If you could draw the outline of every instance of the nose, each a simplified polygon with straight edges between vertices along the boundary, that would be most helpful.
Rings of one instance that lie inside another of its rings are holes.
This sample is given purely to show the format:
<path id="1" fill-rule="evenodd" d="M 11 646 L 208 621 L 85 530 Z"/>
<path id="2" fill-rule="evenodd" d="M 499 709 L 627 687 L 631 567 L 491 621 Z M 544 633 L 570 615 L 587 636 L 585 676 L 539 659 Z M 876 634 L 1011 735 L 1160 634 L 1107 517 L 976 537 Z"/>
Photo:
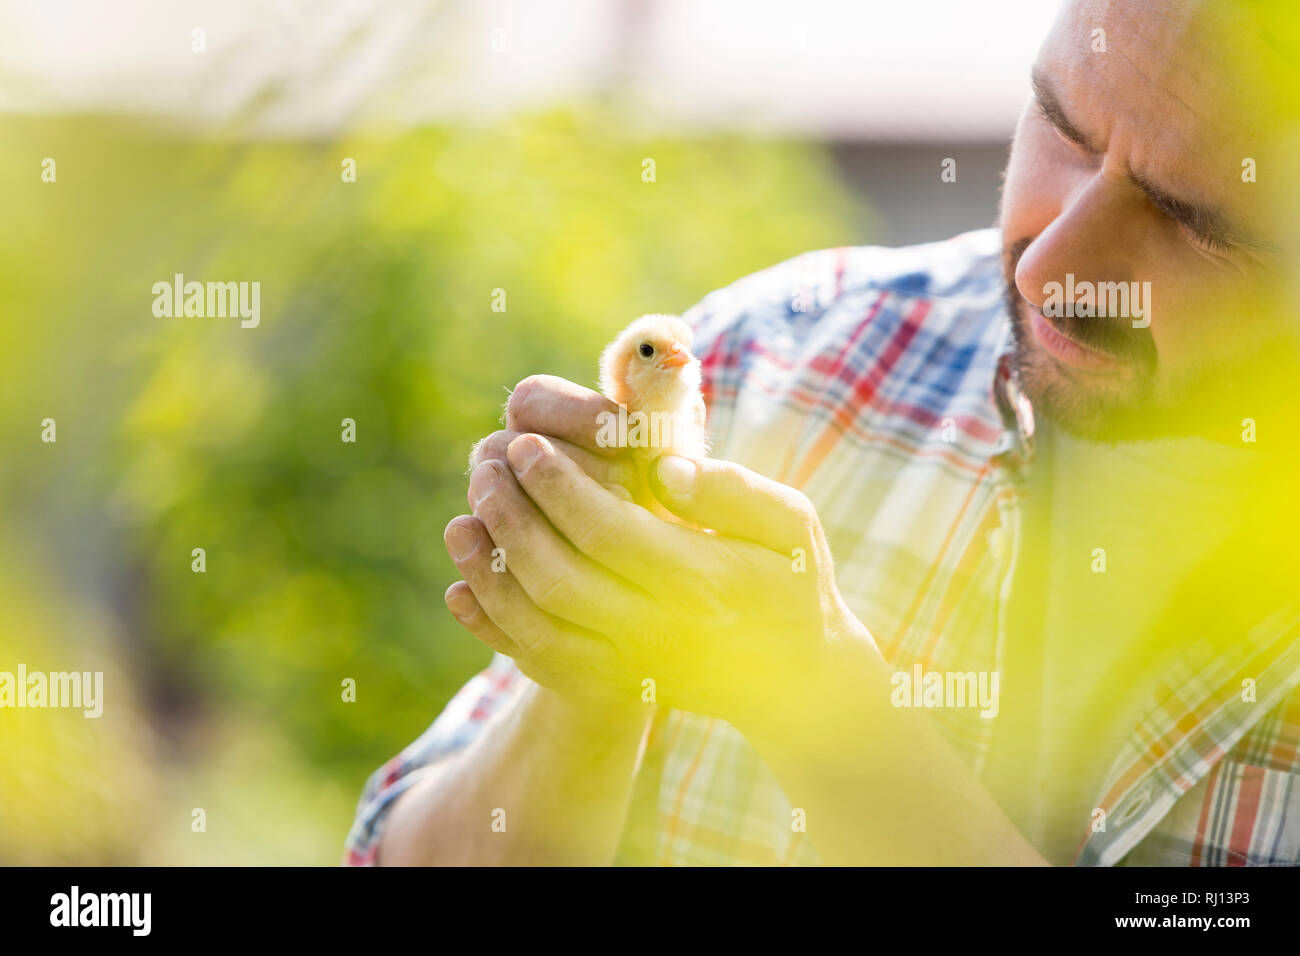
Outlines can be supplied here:
<path id="1" fill-rule="evenodd" d="M 1077 183 L 1062 196 L 1050 220 L 1038 234 L 1019 262 L 1015 280 L 1020 293 L 1037 307 L 1043 308 L 1049 283 L 1065 283 L 1067 274 L 1073 274 L 1075 286 L 1083 282 L 1127 282 L 1138 277 L 1133 250 L 1145 248 L 1151 239 L 1144 203 L 1129 184 L 1118 182 L 1108 175 L 1096 175 L 1083 183 Z"/>

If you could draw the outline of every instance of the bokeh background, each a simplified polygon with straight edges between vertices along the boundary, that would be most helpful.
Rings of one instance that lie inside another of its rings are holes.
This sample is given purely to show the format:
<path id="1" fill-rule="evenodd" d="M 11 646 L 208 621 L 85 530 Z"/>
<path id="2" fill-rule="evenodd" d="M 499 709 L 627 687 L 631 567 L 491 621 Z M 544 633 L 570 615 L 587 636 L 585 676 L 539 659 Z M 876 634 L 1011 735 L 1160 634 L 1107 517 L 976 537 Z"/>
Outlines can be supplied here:
<path id="1" fill-rule="evenodd" d="M 0 863 L 336 863 L 365 776 L 417 735 L 488 655 L 446 615 L 440 595 L 455 576 L 440 539 L 446 520 L 463 510 L 467 448 L 496 425 L 508 386 L 536 371 L 593 384 L 600 347 L 638 313 L 683 310 L 715 287 L 804 251 L 847 243 L 912 243 L 992 224 L 1009 135 L 1027 92 L 1027 69 L 1057 5 L 1046 0 L 776 1 L 760 0 L 428 0 L 253 2 L 3 0 L 0 42 L 0 671 L 104 671 L 106 705 L 98 721 L 71 710 L 0 710 Z M 189 280 L 261 282 L 261 326 L 244 330 L 236 319 L 154 317 L 152 286 L 180 272 Z M 957 160 L 957 183 L 940 183 L 940 164 Z M 44 418 L 56 419 L 57 442 L 40 441 Z M 341 442 L 342 419 L 356 420 L 356 443 Z M 190 570 L 195 547 L 206 549 L 206 572 Z M 643 182 L 643 159 L 655 160 L 655 182 Z"/>

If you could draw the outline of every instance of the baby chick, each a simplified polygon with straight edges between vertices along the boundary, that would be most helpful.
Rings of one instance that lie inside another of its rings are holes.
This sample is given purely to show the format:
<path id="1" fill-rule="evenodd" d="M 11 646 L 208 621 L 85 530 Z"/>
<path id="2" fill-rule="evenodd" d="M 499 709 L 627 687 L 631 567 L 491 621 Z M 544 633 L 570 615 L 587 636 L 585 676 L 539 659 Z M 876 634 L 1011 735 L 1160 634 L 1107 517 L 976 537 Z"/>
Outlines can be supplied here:
<path id="1" fill-rule="evenodd" d="M 647 460 L 669 453 L 694 458 L 706 457 L 708 450 L 704 400 L 701 391 L 701 366 L 690 350 L 694 335 L 688 325 L 675 316 L 654 314 L 640 317 L 623 330 L 603 352 L 600 362 L 600 387 L 605 396 L 628 410 L 627 443 L 637 455 Z"/>

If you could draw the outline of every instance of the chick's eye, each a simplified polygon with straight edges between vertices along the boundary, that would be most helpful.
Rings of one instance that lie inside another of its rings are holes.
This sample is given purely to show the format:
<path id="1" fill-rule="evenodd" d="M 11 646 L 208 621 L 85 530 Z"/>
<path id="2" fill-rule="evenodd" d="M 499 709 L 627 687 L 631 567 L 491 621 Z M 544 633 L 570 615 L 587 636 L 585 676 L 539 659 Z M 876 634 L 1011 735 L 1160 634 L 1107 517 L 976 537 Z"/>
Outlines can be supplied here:
<path id="1" fill-rule="evenodd" d="M 639 347 L 639 354 L 644 358 L 649 358 L 653 356 L 655 351 L 653 346 L 648 343 L 641 343 Z"/>

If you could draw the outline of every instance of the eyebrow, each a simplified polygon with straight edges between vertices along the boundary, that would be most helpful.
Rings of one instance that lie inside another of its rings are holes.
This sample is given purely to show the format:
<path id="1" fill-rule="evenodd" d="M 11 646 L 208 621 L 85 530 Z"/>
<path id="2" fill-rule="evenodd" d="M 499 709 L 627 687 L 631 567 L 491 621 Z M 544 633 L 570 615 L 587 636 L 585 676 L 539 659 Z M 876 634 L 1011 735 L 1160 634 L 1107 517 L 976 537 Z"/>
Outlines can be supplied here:
<path id="1" fill-rule="evenodd" d="M 1240 247 L 1269 252 L 1276 251 L 1273 245 L 1255 239 L 1233 225 L 1229 218 L 1215 207 L 1177 197 L 1130 169 L 1127 174 L 1130 180 L 1161 213 L 1204 238 L 1231 248 Z M 1104 153 L 1069 118 L 1047 76 L 1038 66 L 1031 70 L 1031 84 L 1039 111 L 1061 135 L 1091 156 L 1098 157 Z"/>

